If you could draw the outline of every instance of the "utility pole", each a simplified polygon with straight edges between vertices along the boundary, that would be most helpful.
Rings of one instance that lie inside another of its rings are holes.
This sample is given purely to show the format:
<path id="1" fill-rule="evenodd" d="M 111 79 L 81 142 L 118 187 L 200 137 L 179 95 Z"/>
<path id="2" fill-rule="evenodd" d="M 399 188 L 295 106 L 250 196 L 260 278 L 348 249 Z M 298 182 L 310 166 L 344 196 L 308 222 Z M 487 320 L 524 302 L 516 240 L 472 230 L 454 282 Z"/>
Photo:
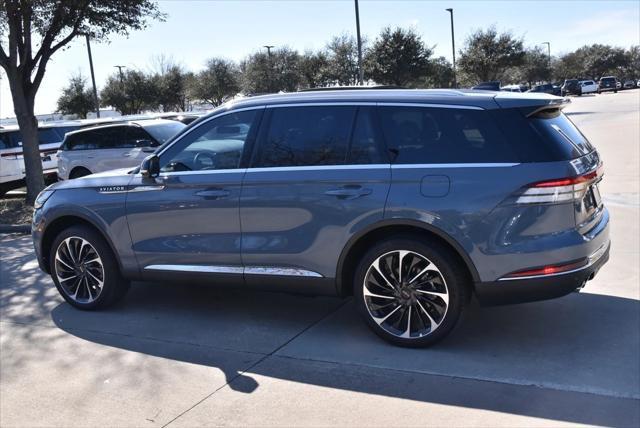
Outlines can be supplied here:
<path id="1" fill-rule="evenodd" d="M 274 45 L 264 45 L 263 47 L 267 49 L 269 66 L 268 69 L 269 91 L 270 93 L 275 92 L 273 87 L 272 70 L 271 70 L 273 66 L 272 59 L 271 49 L 274 48 Z"/>
<path id="2" fill-rule="evenodd" d="M 550 46 L 550 42 L 544 42 L 540 44 L 546 44 L 548 48 L 548 59 L 549 69 L 551 66 L 551 59 Z"/>
<path id="3" fill-rule="evenodd" d="M 454 88 L 457 88 L 456 66 L 455 53 L 455 44 L 454 29 L 453 8 L 447 8 L 446 11 L 450 12 L 451 28 L 452 48 L 453 68 Z"/>
<path id="4" fill-rule="evenodd" d="M 96 111 L 96 117 L 100 119 L 100 110 L 96 84 L 95 81 L 95 77 L 91 51 L 90 44 L 90 38 L 88 34 L 85 34 L 86 39 L 86 43 L 88 54 L 92 84 L 93 88 L 94 99 Z"/>
<path id="5" fill-rule="evenodd" d="M 118 68 L 119 72 L 119 77 L 121 85 L 123 82 L 123 74 L 122 69 L 127 67 L 123 65 L 114 65 L 114 68 Z"/>
<path id="6" fill-rule="evenodd" d="M 362 47 L 360 27 L 359 13 L 359 9 L 358 0 L 354 0 L 355 4 L 356 27 L 357 33 L 357 38 L 358 60 L 358 79 L 359 85 L 363 85 L 363 75 L 362 52 Z"/>

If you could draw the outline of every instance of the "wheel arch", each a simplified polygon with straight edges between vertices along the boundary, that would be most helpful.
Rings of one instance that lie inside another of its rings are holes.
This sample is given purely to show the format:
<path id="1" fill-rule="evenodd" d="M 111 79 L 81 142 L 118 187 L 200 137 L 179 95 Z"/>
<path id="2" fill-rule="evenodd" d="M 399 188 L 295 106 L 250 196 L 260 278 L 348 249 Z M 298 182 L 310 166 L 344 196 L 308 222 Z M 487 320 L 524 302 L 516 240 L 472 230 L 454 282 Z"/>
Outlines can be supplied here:
<path id="1" fill-rule="evenodd" d="M 368 250 L 370 244 L 378 240 L 397 234 L 415 234 L 426 239 L 435 240 L 451 250 L 466 269 L 472 283 L 480 282 L 480 278 L 475 265 L 460 243 L 445 232 L 434 226 L 418 221 L 408 219 L 404 220 L 391 219 L 374 224 L 355 235 L 348 241 L 339 258 L 336 273 L 336 290 L 338 295 L 343 296 L 352 294 L 351 280 L 355 274 L 359 258 Z"/>
<path id="2" fill-rule="evenodd" d="M 68 175 L 69 179 L 73 179 L 75 174 L 76 173 L 83 170 L 88 172 L 89 173 L 88 175 L 92 174 L 92 171 L 88 168 L 84 166 L 80 165 L 76 165 L 70 170 Z"/>
<path id="3" fill-rule="evenodd" d="M 120 259 L 113 243 L 107 234 L 97 225 L 87 217 L 76 214 L 71 215 L 63 215 L 56 218 L 47 225 L 44 231 L 41 242 L 41 253 L 45 268 L 47 273 L 51 273 L 49 266 L 49 257 L 51 252 L 51 248 L 56 237 L 62 231 L 70 227 L 80 225 L 88 227 L 98 233 L 107 243 L 115 257 L 121 273 L 123 269 Z"/>

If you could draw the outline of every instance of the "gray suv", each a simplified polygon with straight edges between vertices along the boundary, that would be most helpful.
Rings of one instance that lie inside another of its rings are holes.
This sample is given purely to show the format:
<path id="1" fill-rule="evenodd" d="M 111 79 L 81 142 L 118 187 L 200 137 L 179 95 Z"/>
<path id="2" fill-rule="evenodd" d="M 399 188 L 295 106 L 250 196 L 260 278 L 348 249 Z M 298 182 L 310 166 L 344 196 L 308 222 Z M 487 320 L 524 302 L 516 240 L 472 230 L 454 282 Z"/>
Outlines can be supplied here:
<path id="1" fill-rule="evenodd" d="M 372 330 L 384 339 L 402 346 L 428 346 L 452 331 L 472 295 L 485 304 L 501 304 L 559 297 L 581 288 L 609 258 L 609 213 L 602 203 L 598 187 L 602 174 L 600 155 L 562 112 L 566 100 L 546 94 L 520 94 L 504 92 L 388 89 L 308 92 L 254 97 L 230 102 L 190 125 L 133 170 L 112 171 L 54 184 L 38 196 L 33 222 L 33 238 L 40 267 L 50 274 L 62 297 L 79 309 L 98 309 L 114 303 L 124 295 L 131 280 L 199 281 L 242 287 L 355 297 L 356 307 Z"/>

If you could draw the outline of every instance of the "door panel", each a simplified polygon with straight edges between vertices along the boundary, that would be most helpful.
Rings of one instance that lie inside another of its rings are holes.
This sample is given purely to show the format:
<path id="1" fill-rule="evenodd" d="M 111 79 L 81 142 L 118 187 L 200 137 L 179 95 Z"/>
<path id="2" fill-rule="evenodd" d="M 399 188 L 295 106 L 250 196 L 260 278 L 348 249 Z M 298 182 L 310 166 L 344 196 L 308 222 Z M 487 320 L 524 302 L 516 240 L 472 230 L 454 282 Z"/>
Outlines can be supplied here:
<path id="1" fill-rule="evenodd" d="M 248 169 L 244 179 L 240 203 L 240 215 L 242 227 L 242 255 L 245 268 L 257 265 L 291 269 L 293 276 L 331 279 L 335 277 L 338 259 L 347 241 L 356 233 L 372 223 L 381 220 L 390 183 L 390 166 L 381 149 L 370 107 L 328 106 L 274 108 L 264 116 L 266 125 L 262 127 L 252 168 Z M 259 276 L 245 274 L 245 280 L 249 286 L 264 281 Z"/>
<path id="2" fill-rule="evenodd" d="M 243 184 L 240 213 L 242 228 L 242 255 L 245 266 L 258 265 L 299 268 L 334 279 L 339 256 L 347 241 L 358 231 L 383 218 L 383 210 L 389 187 L 390 173 L 389 165 L 286 168 L 248 170 Z M 247 275 L 246 279 L 249 283 L 253 279 Z"/>
<path id="3" fill-rule="evenodd" d="M 240 231 L 238 203 L 244 170 L 221 170 L 204 172 L 200 174 L 169 174 L 153 179 L 146 179 L 138 176 L 134 177 L 127 199 L 127 214 L 135 253 L 142 269 L 151 265 L 221 265 L 240 266 Z M 225 192 L 215 197 L 209 195 L 213 190 Z"/>
<path id="4" fill-rule="evenodd" d="M 160 154 L 161 175 L 156 178 L 147 178 L 137 175 L 133 178 L 127 197 L 127 214 L 133 245 L 143 276 L 148 277 L 178 272 L 179 278 L 185 278 L 186 273 L 207 277 L 225 275 L 225 281 L 243 282 L 240 243 L 239 197 L 245 169 L 240 165 L 243 154 L 253 138 L 260 114 L 257 110 L 239 112 L 230 112 L 196 126 Z"/>

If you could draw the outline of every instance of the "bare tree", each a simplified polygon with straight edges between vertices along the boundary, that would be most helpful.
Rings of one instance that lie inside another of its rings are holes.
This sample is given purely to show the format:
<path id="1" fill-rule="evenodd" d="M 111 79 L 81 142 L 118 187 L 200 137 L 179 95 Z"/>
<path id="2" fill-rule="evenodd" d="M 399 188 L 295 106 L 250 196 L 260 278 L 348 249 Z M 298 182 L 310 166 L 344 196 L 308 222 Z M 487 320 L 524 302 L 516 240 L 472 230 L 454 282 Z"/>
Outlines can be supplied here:
<path id="1" fill-rule="evenodd" d="M 37 122 L 34 112 L 35 97 L 44 77 L 47 64 L 53 55 L 77 37 L 85 34 L 96 40 L 103 40 L 110 34 L 127 34 L 131 30 L 138 30 L 146 27 L 148 19 L 163 19 L 164 15 L 160 13 L 155 3 L 149 0 L 69 0 L 61 1 L 39 0 L 3 0 L 0 4 L 0 65 L 6 72 L 14 106 L 14 110 L 22 136 L 27 188 L 27 202 L 33 203 L 37 195 L 44 187 L 42 167 L 38 145 Z"/>

